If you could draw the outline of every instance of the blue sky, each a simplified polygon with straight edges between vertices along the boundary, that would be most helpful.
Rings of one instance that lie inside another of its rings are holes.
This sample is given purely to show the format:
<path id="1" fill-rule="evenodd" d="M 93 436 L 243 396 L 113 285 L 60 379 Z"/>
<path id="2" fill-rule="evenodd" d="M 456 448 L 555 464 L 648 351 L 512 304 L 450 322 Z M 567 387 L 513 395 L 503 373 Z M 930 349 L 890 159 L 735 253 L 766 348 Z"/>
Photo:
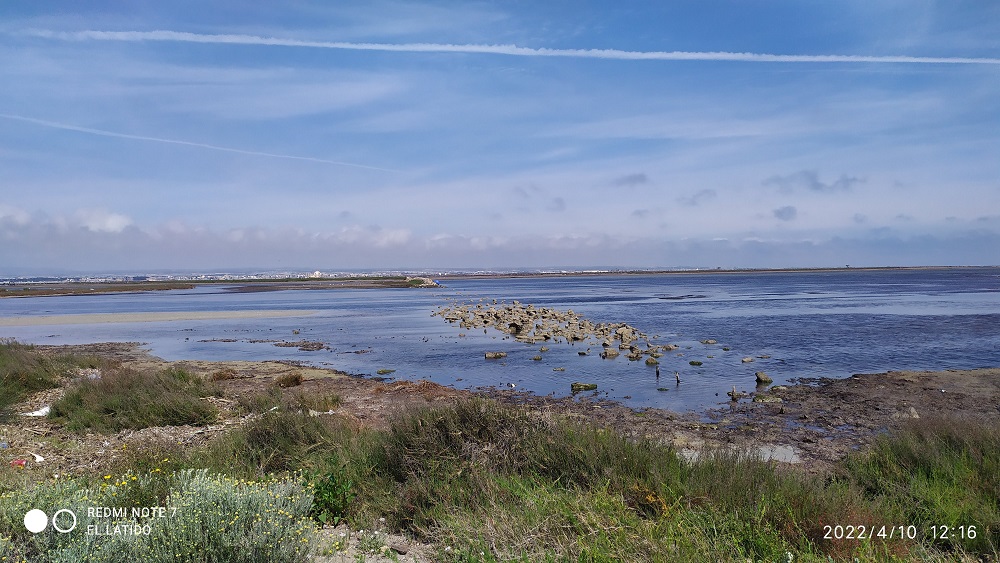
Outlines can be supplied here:
<path id="1" fill-rule="evenodd" d="M 1000 263 L 1000 9 L 995 1 L 838 1 L 824 2 L 258 2 L 4 2 L 0 7 L 0 258 L 0 275 L 83 271 L 264 268 L 275 269 L 562 267 L 751 267 Z"/>

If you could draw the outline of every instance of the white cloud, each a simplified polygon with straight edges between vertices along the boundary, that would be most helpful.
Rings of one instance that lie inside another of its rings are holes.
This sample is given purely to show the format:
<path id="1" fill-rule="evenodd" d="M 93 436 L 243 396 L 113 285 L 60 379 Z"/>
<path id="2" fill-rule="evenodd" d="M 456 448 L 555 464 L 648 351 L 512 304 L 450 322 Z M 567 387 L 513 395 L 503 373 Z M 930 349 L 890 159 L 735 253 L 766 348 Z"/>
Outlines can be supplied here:
<path id="1" fill-rule="evenodd" d="M 612 49 L 558 49 L 521 47 L 514 45 L 442 44 L 432 43 L 405 43 L 401 44 L 313 41 L 238 34 L 202 34 L 167 30 L 145 31 L 109 31 L 91 30 L 68 32 L 35 29 L 22 32 L 36 37 L 75 41 L 95 40 L 139 42 L 149 41 L 247 45 L 396 52 L 485 54 L 536 57 L 559 57 L 626 60 L 764 62 L 777 63 L 885 63 L 926 64 L 1000 64 L 1000 58 L 884 56 L 856 55 L 787 55 L 743 52 L 631 51 Z"/>
<path id="2" fill-rule="evenodd" d="M 10 222 L 18 226 L 26 225 L 30 220 L 30 215 L 25 211 L 16 207 L 4 204 L 0 204 L 0 222 Z"/>
<path id="3" fill-rule="evenodd" d="M 133 222 L 129 217 L 102 209 L 81 209 L 76 212 L 75 217 L 79 224 L 92 232 L 115 233 L 119 233 L 127 227 L 131 226 Z"/>
<path id="4" fill-rule="evenodd" d="M 136 135 L 85 127 L 22 116 L 10 114 L 0 114 L 0 118 L 19 121 L 56 129 L 60 129 L 101 136 L 187 146 L 225 152 L 264 157 L 296 160 L 391 172 L 397 172 L 391 169 L 319 158 L 247 150 L 203 143 L 141 135 Z"/>

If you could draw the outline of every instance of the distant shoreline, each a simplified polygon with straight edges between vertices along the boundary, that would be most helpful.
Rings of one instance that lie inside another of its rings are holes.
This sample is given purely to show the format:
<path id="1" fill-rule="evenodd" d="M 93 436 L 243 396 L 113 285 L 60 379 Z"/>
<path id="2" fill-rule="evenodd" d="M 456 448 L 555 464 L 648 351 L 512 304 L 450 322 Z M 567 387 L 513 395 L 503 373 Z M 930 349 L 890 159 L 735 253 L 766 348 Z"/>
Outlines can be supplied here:
<path id="1" fill-rule="evenodd" d="M 872 266 L 868 267 L 823 267 L 813 268 L 803 267 L 787 268 L 703 269 L 663 270 L 588 270 L 557 272 L 515 272 L 438 274 L 435 279 L 523 278 L 542 277 L 607 276 L 632 275 L 690 275 L 713 274 L 802 273 L 823 273 L 885 271 L 920 271 L 996 269 L 1000 266 Z"/>
<path id="2" fill-rule="evenodd" d="M 674 275 L 682 276 L 699 275 L 715 275 L 813 273 L 935 271 L 996 269 L 1000 266 L 869 266 L 865 267 L 774 268 L 653 270 L 593 270 L 485 272 L 422 273 L 410 275 L 386 275 L 376 274 L 365 276 L 335 277 L 283 277 L 252 279 L 193 279 L 179 278 L 168 281 L 111 281 L 7 282 L 0 285 L 0 297 L 28 297 L 55 296 L 160 291 L 174 289 L 191 289 L 203 286 L 227 286 L 227 292 L 250 292 L 301 289 L 372 289 L 437 287 L 432 281 L 479 279 L 512 279 L 574 277 L 647 276 Z"/>

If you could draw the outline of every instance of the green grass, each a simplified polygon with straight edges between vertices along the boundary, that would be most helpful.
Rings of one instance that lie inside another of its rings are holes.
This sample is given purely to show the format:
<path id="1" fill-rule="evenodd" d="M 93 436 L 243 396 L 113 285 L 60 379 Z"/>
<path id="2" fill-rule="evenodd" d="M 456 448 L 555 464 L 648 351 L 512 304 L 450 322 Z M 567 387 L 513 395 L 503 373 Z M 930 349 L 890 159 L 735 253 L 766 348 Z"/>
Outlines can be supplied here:
<path id="1" fill-rule="evenodd" d="M 53 404 L 49 417 L 65 424 L 67 428 L 76 431 L 116 432 L 121 430 L 173 425 L 204 425 L 214 420 L 217 413 L 215 408 L 202 398 L 218 393 L 215 388 L 198 377 L 180 369 L 171 369 L 150 373 L 139 372 L 129 369 L 117 369 L 103 372 L 99 380 L 82 379 L 69 385 L 63 397 Z"/>
<path id="2" fill-rule="evenodd" d="M 933 536 L 932 526 L 936 526 L 940 536 L 941 526 L 948 526 L 950 539 L 938 538 L 934 545 L 947 550 L 955 546 L 956 529 L 962 526 L 976 526 L 976 538 L 960 539 L 958 543 L 974 553 L 997 553 L 1000 549 L 1000 426 L 971 420 L 922 418 L 911 422 L 903 430 L 881 438 L 870 451 L 850 456 L 844 464 L 850 480 L 868 496 L 881 502 L 884 511 L 896 521 L 914 525 Z"/>
<path id="3" fill-rule="evenodd" d="M 955 560 L 964 556 L 996 561 L 1000 542 L 1000 429 L 994 424 L 924 417 L 880 438 L 872 449 L 849 456 L 832 475 L 813 477 L 740 452 L 705 452 L 695 461 L 683 461 L 670 446 L 628 438 L 608 429 L 482 399 L 465 400 L 439 408 L 403 413 L 385 430 L 359 429 L 338 416 L 308 416 L 308 411 L 337 407 L 341 397 L 311 395 L 269 386 L 239 402 L 251 420 L 194 449 L 156 441 L 130 448 L 112 476 L 92 476 L 35 485 L 0 467 L 5 508 L 0 509 L 0 553 L 37 556 L 42 561 L 97 554 L 110 560 L 148 560 L 167 546 L 206 545 L 216 562 L 252 560 L 269 540 L 298 538 L 267 557 L 298 562 L 313 544 L 305 517 L 333 523 L 345 519 L 354 527 L 398 532 L 434 542 L 440 561 L 786 561 L 858 560 L 863 561 Z M 100 431 L 209 420 L 214 412 L 196 410 L 213 388 L 198 378 L 176 369 L 148 375 L 121 369 L 104 369 L 100 380 L 75 381 L 52 410 L 68 427 Z M 19 520 L 25 502 L 45 507 L 80 501 L 86 495 L 96 505 L 160 505 L 184 501 L 190 513 L 159 535 L 164 543 L 76 542 L 71 538 L 27 537 Z M 62 372 L 79 360 L 42 358 L 36 351 L 7 343 L 4 370 L 18 375 L 22 390 L 59 384 Z M 920 531 L 917 540 L 828 540 L 825 527 L 839 524 L 913 525 Z M 285 519 L 263 519 L 261 526 L 234 525 L 226 514 L 282 514 Z M 288 495 L 260 494 L 259 483 L 282 483 Z M 932 526 L 951 526 L 952 540 L 931 539 Z M 976 526 L 976 538 L 955 538 L 958 526 Z M 238 544 L 253 547 L 242 551 L 226 547 Z"/>
<path id="4" fill-rule="evenodd" d="M 91 356 L 60 355 L 52 356 L 41 354 L 33 346 L 21 344 L 9 339 L 0 339 L 0 422 L 10 420 L 13 405 L 26 399 L 31 393 L 59 386 L 62 378 L 72 369 L 102 367 L 106 362 Z"/>

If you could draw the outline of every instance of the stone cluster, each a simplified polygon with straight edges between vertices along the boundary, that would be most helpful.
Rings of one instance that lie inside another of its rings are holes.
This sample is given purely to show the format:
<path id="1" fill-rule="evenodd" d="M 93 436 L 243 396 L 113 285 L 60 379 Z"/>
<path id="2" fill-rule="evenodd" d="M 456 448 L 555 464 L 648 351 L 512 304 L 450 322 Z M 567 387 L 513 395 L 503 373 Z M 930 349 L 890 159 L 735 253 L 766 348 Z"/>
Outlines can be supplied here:
<path id="1" fill-rule="evenodd" d="M 649 336 L 626 323 L 593 323 L 571 310 L 564 311 L 515 302 L 510 305 L 494 301 L 492 305 L 481 302 L 473 304 L 469 303 L 440 308 L 432 314 L 438 316 L 451 323 L 457 323 L 464 329 L 493 328 L 509 335 L 521 342 L 532 343 L 563 340 L 570 343 L 594 339 L 601 342 L 603 350 L 600 354 L 602 358 L 612 358 L 626 352 L 629 359 L 635 361 L 647 356 L 654 358 L 661 356 L 663 352 L 677 349 L 676 345 L 655 345 L 650 343 Z"/>

